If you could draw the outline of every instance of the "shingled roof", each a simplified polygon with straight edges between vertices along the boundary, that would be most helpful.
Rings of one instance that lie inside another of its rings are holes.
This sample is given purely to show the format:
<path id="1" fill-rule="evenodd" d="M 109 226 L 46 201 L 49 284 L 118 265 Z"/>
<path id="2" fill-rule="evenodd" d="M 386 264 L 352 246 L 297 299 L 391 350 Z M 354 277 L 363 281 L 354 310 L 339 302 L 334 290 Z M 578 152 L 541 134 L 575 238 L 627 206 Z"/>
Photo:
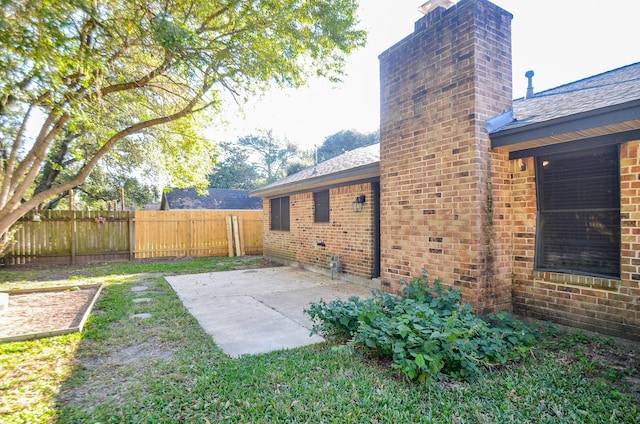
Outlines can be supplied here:
<path id="1" fill-rule="evenodd" d="M 491 136 L 493 147 L 501 147 L 510 151 L 537 147 L 632 130 L 640 130 L 640 62 L 534 94 L 533 97 L 514 100 L 512 109 L 488 121 L 487 128 Z"/>
<path id="2" fill-rule="evenodd" d="M 529 155 L 537 148 L 568 142 L 596 140 L 600 137 L 607 137 L 607 142 L 615 143 L 640 138 L 640 62 L 538 93 L 531 97 L 514 100 L 512 109 L 489 120 L 487 126 L 493 147 L 504 149 L 522 157 Z M 249 196 L 268 198 L 377 179 L 380 174 L 380 145 L 376 144 L 350 151 L 251 192 Z"/>
<path id="3" fill-rule="evenodd" d="M 331 187 L 348 183 L 352 184 L 371 180 L 379 177 L 380 144 L 376 144 L 355 149 L 289 176 L 251 192 L 250 197 L 273 197 L 298 192 Z"/>
<path id="4" fill-rule="evenodd" d="M 163 193 L 160 210 L 174 210 L 178 209 L 189 210 L 207 209 L 216 210 L 258 210 L 262 209 L 262 199 L 249 198 L 249 190 L 219 189 L 208 188 L 208 194 L 199 195 L 194 188 L 184 189 L 174 189 L 170 191 Z"/>

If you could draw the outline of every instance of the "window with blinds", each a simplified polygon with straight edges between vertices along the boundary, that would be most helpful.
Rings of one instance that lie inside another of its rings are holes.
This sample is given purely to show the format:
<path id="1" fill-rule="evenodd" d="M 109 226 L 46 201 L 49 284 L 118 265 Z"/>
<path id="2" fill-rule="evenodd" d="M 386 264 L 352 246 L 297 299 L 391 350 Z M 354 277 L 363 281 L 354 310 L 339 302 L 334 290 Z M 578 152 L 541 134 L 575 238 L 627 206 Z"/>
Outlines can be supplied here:
<path id="1" fill-rule="evenodd" d="M 319 223 L 326 223 L 330 222 L 330 193 L 328 189 L 323 191 L 317 192 L 314 193 L 314 222 Z"/>
<path id="2" fill-rule="evenodd" d="M 620 274 L 620 202 L 619 154 L 617 146 L 575 152 L 552 154 L 536 157 L 536 176 L 538 196 L 538 214 L 536 248 L 536 269 L 541 270 L 618 278 Z"/>
<path id="3" fill-rule="evenodd" d="M 276 231 L 290 231 L 290 213 L 289 196 L 281 197 L 282 198 L 271 199 L 270 203 L 271 209 L 271 230 Z"/>

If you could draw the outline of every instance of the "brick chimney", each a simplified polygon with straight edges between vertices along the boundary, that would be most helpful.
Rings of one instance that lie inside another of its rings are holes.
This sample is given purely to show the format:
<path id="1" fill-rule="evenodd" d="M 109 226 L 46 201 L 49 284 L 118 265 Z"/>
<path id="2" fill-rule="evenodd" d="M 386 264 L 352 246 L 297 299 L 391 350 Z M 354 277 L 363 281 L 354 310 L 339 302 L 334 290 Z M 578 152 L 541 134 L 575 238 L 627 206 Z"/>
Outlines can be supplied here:
<path id="1" fill-rule="evenodd" d="M 486 0 L 462 0 L 454 6 L 451 1 L 431 0 L 420 8 L 426 14 L 417 22 L 413 33 L 380 55 L 381 126 L 380 130 L 381 236 L 381 280 L 387 290 L 400 293 L 402 280 L 408 281 L 426 269 L 431 277 L 462 290 L 464 299 L 481 312 L 511 308 L 511 263 L 509 224 L 511 217 L 508 189 L 509 178 L 508 159 L 504 153 L 493 152 L 484 125 L 486 120 L 511 107 L 512 93 L 511 66 L 511 14 Z"/>

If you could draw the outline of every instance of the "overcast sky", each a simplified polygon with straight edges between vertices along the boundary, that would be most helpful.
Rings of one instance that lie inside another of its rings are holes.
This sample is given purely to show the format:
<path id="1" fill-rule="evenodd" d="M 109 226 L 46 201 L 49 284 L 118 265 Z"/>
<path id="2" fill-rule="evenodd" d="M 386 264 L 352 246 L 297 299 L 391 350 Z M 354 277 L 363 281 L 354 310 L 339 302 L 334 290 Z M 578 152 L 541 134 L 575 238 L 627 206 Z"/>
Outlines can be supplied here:
<path id="1" fill-rule="evenodd" d="M 344 129 L 352 129 L 362 132 L 376 131 L 379 126 L 379 54 L 411 33 L 415 21 L 422 16 L 417 8 L 427 0 L 361 0 L 360 15 L 361 27 L 369 32 L 368 45 L 350 57 L 346 76 L 341 84 L 334 84 L 321 80 L 312 80 L 309 87 L 281 92 L 271 92 L 244 108 L 244 114 L 230 104 L 224 117 L 228 122 L 210 131 L 209 136 L 217 141 L 233 141 L 242 136 L 272 130 L 277 138 L 294 142 L 307 150 L 322 143 L 326 137 Z M 492 0 L 496 4 L 514 15 L 512 25 L 513 79 L 513 98 L 523 97 L 526 90 L 525 72 L 531 69 L 535 71 L 534 87 L 537 92 L 640 61 L 640 36 L 638 32 L 640 13 L 640 0 Z"/>

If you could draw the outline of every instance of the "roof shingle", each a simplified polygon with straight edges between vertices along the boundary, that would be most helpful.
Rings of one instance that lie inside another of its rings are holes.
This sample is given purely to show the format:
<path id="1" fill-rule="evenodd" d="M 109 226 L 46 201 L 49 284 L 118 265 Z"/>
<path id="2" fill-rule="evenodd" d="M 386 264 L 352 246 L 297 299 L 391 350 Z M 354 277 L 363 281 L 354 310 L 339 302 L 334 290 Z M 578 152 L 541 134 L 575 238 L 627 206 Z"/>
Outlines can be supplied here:
<path id="1" fill-rule="evenodd" d="M 493 133 L 525 126 L 620 104 L 640 99 L 640 62 L 633 64 L 538 93 L 533 97 L 514 100 L 513 105 L 513 121 L 491 131 Z"/>
<path id="2" fill-rule="evenodd" d="M 327 177 L 348 171 L 357 171 L 358 168 L 366 168 L 379 163 L 380 157 L 380 145 L 377 143 L 372 145 L 359 148 L 349 151 L 341 155 L 325 161 L 279 180 L 252 192 L 251 196 L 257 196 L 277 190 L 281 187 L 294 186 L 300 188 L 298 183 L 304 182 L 311 186 L 314 181 L 319 181 Z"/>

